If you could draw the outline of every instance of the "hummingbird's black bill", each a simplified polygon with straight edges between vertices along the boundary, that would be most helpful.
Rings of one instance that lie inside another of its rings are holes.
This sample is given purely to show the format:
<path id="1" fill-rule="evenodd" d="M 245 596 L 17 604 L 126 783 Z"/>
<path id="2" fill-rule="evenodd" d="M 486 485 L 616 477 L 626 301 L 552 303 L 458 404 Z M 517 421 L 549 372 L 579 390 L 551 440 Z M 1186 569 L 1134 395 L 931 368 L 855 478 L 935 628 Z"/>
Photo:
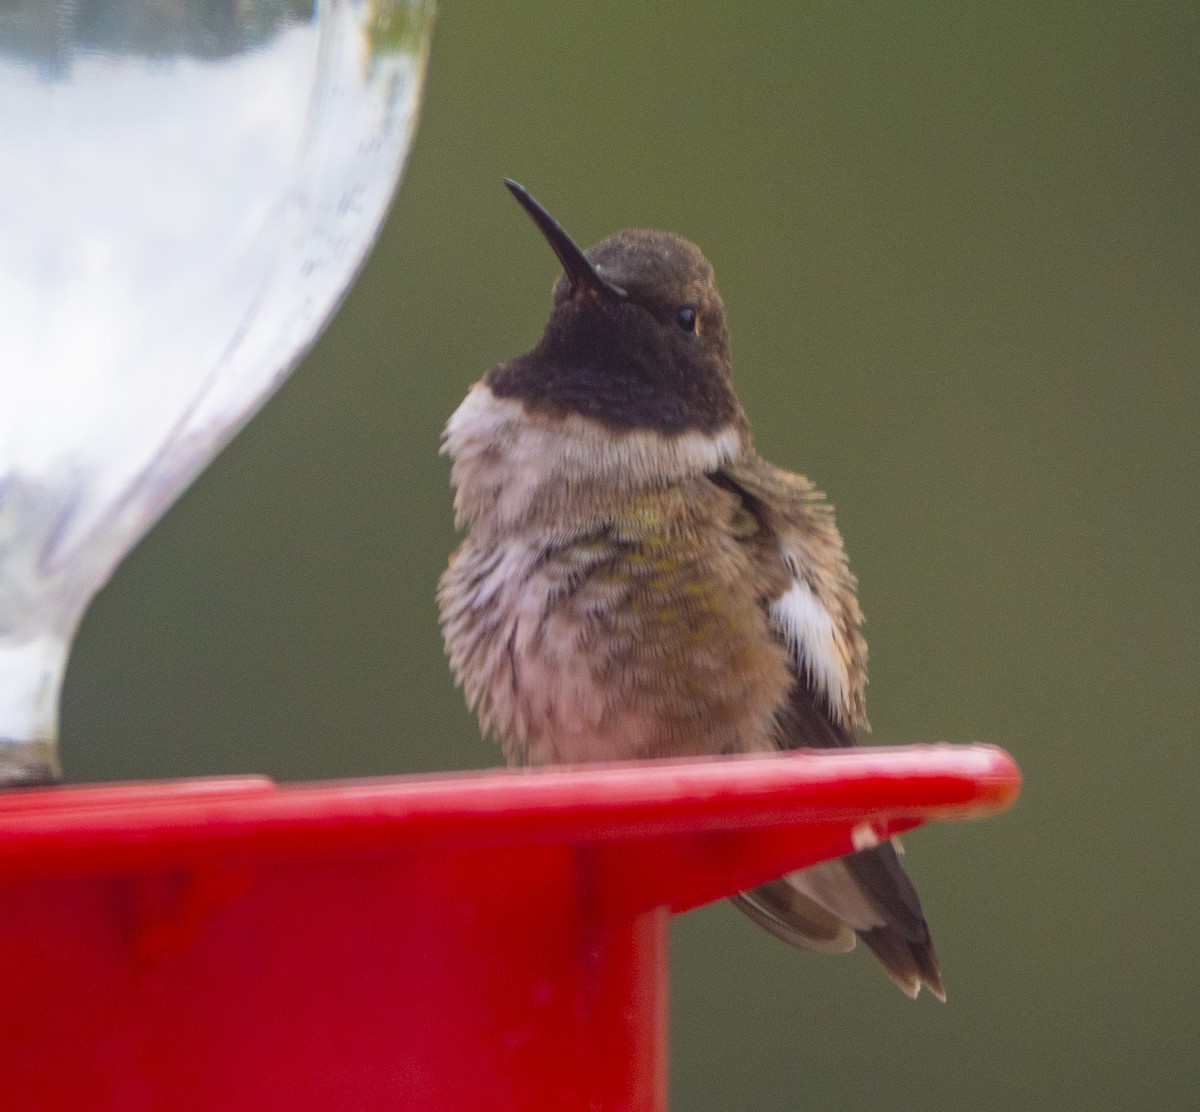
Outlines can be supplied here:
<path id="1" fill-rule="evenodd" d="M 524 187 L 510 179 L 504 179 L 504 183 L 516 199 L 529 214 L 559 258 L 571 286 L 572 293 L 589 290 L 612 297 L 623 299 L 627 297 L 626 291 L 603 278 L 561 226 L 529 193 Z"/>

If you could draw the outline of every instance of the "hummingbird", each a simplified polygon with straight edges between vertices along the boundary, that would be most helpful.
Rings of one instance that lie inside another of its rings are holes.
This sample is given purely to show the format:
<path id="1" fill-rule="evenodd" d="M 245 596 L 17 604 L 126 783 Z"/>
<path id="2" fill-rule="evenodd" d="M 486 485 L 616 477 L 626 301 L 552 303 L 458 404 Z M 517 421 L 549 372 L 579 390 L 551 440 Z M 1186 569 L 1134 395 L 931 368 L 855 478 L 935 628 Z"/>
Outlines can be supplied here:
<path id="1" fill-rule="evenodd" d="M 562 263 L 545 332 L 531 351 L 499 364 L 473 385 L 445 428 L 443 452 L 451 457 L 456 525 L 468 531 L 439 582 L 442 631 L 452 670 L 484 732 L 498 738 L 509 763 L 535 765 L 849 747 L 868 726 L 864 700 L 867 654 L 856 587 L 830 505 L 809 480 L 771 465 L 754 450 L 748 419 L 733 389 L 728 325 L 712 267 L 696 245 L 671 233 L 637 229 L 618 231 L 584 252 L 523 186 L 504 181 Z M 919 899 L 891 840 L 778 878 L 733 898 L 739 908 L 773 935 L 801 949 L 837 954 L 864 942 L 899 988 L 915 998 L 923 986 L 945 1000 L 939 964 Z"/>

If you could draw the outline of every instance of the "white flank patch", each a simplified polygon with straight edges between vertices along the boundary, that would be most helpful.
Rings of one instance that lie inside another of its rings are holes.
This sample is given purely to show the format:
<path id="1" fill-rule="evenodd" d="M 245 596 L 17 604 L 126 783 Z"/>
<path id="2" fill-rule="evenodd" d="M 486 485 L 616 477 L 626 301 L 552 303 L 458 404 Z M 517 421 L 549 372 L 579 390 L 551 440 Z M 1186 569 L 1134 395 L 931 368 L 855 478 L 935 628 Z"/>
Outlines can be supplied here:
<path id="1" fill-rule="evenodd" d="M 770 615 L 783 634 L 802 671 L 825 697 L 830 707 L 840 713 L 845 706 L 848 683 L 844 664 L 836 642 L 835 626 L 831 616 L 806 583 L 796 580 L 789 589 L 772 604 Z"/>

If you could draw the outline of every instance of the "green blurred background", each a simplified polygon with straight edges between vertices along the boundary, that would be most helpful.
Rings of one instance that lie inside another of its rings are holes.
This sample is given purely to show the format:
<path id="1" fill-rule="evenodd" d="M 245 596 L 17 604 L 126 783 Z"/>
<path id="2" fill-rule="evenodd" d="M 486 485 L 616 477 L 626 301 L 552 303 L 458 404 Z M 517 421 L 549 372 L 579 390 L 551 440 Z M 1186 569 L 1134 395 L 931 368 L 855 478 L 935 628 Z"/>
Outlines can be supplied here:
<path id="1" fill-rule="evenodd" d="M 1200 906 L 1190 828 L 1198 777 L 1197 433 L 1200 314 L 1197 171 L 1200 166 L 1200 9 L 1193 3 L 1144 5 L 540 2 L 502 5 L 445 1 L 436 33 L 424 115 L 408 174 L 379 246 L 332 326 L 284 389 L 131 556 L 88 612 L 64 691 L 64 760 L 72 781 L 261 771 L 286 780 L 422 771 L 494 764 L 442 661 L 434 585 L 455 540 L 439 429 L 474 379 L 539 336 L 557 263 L 499 181 L 521 179 L 586 244 L 629 224 L 669 228 L 698 241 L 715 264 L 733 324 L 736 381 L 767 457 L 813 476 L 836 502 L 869 619 L 875 742 L 988 739 L 1012 750 L 1026 772 L 1025 796 L 1008 817 L 910 835 L 907 864 L 920 885 L 945 968 L 950 1004 L 904 999 L 863 953 L 827 960 L 789 951 L 723 904 L 678 919 L 672 940 L 672 1106 L 679 1110 L 1193 1108 L 1200 1088 L 1200 980 L 1194 943 Z"/>

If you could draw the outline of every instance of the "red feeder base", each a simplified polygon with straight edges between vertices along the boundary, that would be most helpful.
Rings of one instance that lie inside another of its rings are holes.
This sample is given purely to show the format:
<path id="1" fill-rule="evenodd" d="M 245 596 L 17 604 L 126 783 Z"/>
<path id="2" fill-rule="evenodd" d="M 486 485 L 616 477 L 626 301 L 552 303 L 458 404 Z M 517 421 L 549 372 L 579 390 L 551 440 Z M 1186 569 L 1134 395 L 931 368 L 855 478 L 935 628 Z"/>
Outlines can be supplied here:
<path id="1" fill-rule="evenodd" d="M 1006 753 L 986 746 L 931 746 L 685 763 L 679 762 L 281 787 L 255 778 L 17 792 L 0 796 L 0 1090 L 11 1108 L 100 1112 L 375 1109 L 508 1110 L 663 1110 L 665 1106 L 667 916 L 852 848 L 867 827 L 883 838 L 933 819 L 976 817 L 1007 808 L 1019 792 L 1020 773 Z"/>

